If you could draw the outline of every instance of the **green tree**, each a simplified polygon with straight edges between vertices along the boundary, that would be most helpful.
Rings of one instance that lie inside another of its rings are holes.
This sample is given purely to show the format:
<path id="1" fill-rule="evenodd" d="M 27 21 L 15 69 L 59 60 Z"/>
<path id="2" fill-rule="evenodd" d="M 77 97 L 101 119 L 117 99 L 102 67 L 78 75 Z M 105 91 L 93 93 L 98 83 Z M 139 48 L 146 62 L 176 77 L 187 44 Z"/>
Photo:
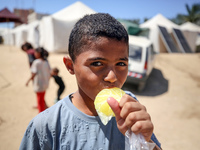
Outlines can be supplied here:
<path id="1" fill-rule="evenodd" d="M 181 24 L 189 21 L 190 22 L 194 23 L 198 25 L 200 25 L 200 3 L 195 3 L 197 4 L 193 4 L 191 7 L 187 4 L 185 5 L 187 12 L 186 16 L 185 14 L 177 14 L 176 18 L 171 19 L 172 21 L 178 24 Z"/>

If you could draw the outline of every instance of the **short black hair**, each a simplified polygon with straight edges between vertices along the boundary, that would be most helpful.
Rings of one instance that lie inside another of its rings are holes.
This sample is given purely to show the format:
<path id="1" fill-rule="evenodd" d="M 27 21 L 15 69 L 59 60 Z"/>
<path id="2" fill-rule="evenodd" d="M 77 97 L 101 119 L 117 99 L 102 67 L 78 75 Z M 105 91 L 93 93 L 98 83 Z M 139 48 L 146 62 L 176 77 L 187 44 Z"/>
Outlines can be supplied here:
<path id="1" fill-rule="evenodd" d="M 58 73 L 59 73 L 59 69 L 55 67 L 55 68 L 52 69 L 53 72 Z"/>
<path id="2" fill-rule="evenodd" d="M 47 60 L 47 58 L 49 55 L 48 51 L 42 47 L 39 47 L 34 50 L 39 53 L 40 53 L 42 59 Z"/>
<path id="3" fill-rule="evenodd" d="M 33 49 L 33 47 L 30 43 L 26 42 L 21 46 L 21 48 L 23 51 L 25 46 L 27 49 Z"/>
<path id="4" fill-rule="evenodd" d="M 106 13 L 95 13 L 97 14 L 86 15 L 77 22 L 72 30 L 70 35 L 69 40 L 68 52 L 73 62 L 74 60 L 75 62 L 76 56 L 83 52 L 83 46 L 87 45 L 88 43 L 88 41 L 92 41 L 96 40 L 100 37 L 105 37 L 118 40 L 118 41 L 122 41 L 128 44 L 128 34 L 126 30 L 122 24 L 113 17 L 110 15 Z"/>

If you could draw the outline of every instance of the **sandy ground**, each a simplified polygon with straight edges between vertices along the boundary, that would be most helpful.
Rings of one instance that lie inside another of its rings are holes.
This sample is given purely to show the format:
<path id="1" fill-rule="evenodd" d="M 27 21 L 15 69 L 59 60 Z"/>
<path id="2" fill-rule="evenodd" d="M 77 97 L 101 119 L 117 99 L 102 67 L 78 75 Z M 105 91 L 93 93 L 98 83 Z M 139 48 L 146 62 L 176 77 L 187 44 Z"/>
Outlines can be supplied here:
<path id="1" fill-rule="evenodd" d="M 135 87 L 131 85 L 126 85 L 123 89 L 128 89 L 135 93 L 140 102 L 146 106 L 148 111 L 151 115 L 155 128 L 154 132 L 162 144 L 162 148 L 166 150 L 199 150 L 200 148 L 200 99 L 200 54 L 158 54 L 156 60 L 155 67 L 147 82 L 146 87 L 143 92 L 139 92 L 135 91 Z M 14 150 L 18 149 L 25 130 L 30 120 L 39 113 L 37 110 L 32 108 L 36 103 L 36 97 L 31 84 L 27 88 L 25 84 L 30 75 L 27 56 L 18 48 L 10 46 L 6 46 L 0 45 L 0 150 Z M 52 67 L 58 67 L 60 70 L 60 75 L 63 79 L 66 85 L 66 89 L 61 97 L 64 97 L 77 89 L 76 84 L 75 77 L 69 74 L 65 68 L 64 64 L 62 63 L 62 59 L 65 54 L 55 54 L 51 53 L 49 57 L 49 61 Z M 52 78 L 50 81 L 50 85 L 46 93 L 46 101 L 49 106 L 53 106 L 56 95 L 57 86 Z"/>

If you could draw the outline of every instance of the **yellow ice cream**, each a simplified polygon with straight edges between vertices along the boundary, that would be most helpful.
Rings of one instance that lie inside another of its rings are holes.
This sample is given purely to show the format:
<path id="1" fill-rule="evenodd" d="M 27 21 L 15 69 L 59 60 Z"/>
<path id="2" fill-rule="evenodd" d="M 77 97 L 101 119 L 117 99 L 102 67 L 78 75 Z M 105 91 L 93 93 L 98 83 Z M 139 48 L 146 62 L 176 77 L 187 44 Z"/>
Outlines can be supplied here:
<path id="1" fill-rule="evenodd" d="M 119 88 L 115 87 L 114 88 L 106 89 L 104 89 L 98 93 L 96 97 L 94 102 L 95 106 L 95 108 L 103 124 L 106 125 L 110 119 L 114 116 L 115 116 L 112 110 L 107 102 L 108 97 L 112 97 L 118 101 L 119 102 L 124 94 L 125 94 L 125 92 Z"/>

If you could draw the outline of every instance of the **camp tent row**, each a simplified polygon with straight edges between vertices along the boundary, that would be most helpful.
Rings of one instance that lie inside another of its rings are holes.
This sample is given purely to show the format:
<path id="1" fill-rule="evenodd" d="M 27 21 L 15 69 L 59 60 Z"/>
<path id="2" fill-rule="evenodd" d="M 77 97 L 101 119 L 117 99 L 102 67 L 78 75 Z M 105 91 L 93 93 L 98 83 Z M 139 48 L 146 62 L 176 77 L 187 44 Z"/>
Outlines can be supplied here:
<path id="1" fill-rule="evenodd" d="M 96 13 L 96 12 L 87 6 L 80 2 L 77 2 L 69 6 L 50 16 L 44 17 L 43 18 L 39 27 L 40 33 L 40 46 L 42 46 L 52 53 L 52 51 L 61 52 L 66 52 L 68 44 L 68 39 L 71 31 L 75 23 L 82 17 L 87 14 L 91 14 Z"/>
<path id="2" fill-rule="evenodd" d="M 198 43 L 196 42 L 198 38 L 199 34 L 200 27 L 191 23 L 190 22 L 190 27 L 186 27 L 185 23 L 181 26 L 179 26 L 174 23 L 166 18 L 162 15 L 161 14 L 157 14 L 156 16 L 151 19 L 140 25 L 141 28 L 149 28 L 150 30 L 148 38 L 152 41 L 154 46 L 154 50 L 158 53 L 167 52 L 171 53 L 176 52 L 188 53 L 195 52 L 196 46 Z M 191 28 L 191 24 L 193 25 Z"/>
<path id="3" fill-rule="evenodd" d="M 193 50 L 192 44 L 193 46 L 195 42 L 196 45 L 200 45 L 200 27 L 190 22 L 185 22 L 187 23 L 182 24 L 180 27 L 183 32 L 185 36 L 186 37 L 187 37 L 188 42 L 191 43 L 191 46 Z"/>
<path id="4" fill-rule="evenodd" d="M 69 35 L 75 23 L 82 17 L 87 14 L 92 14 L 96 12 L 81 2 L 78 1 L 67 7 L 49 16 L 45 16 L 39 21 L 35 21 L 26 25 L 24 24 L 20 26 L 15 28 L 11 31 L 6 33 L 4 36 L 4 43 L 6 44 L 15 45 L 19 47 L 26 41 L 30 42 L 34 47 L 42 46 L 50 52 L 66 52 L 67 48 Z M 199 34 L 200 27 L 190 23 L 185 25 L 179 26 L 169 20 L 160 14 L 159 14 L 154 17 L 146 22 L 140 25 L 140 29 L 144 29 L 144 31 L 149 28 L 149 33 L 148 38 L 153 42 L 154 48 L 157 53 L 167 52 L 171 53 L 172 52 L 194 52 L 197 44 L 199 44 L 197 41 Z M 133 29 L 139 29 L 138 27 Z"/>
<path id="5" fill-rule="evenodd" d="M 43 17 L 39 22 L 38 20 L 28 24 L 27 25 L 23 24 L 15 28 L 10 31 L 9 32 L 5 31 L 4 38 L 4 43 L 10 45 L 14 45 L 20 47 L 25 41 L 29 42 L 35 47 L 41 46 L 48 50 L 50 52 L 66 52 L 67 48 L 69 35 L 75 23 L 82 17 L 87 14 L 91 14 L 96 13 L 96 12 L 81 2 L 77 2 L 51 15 Z"/>

